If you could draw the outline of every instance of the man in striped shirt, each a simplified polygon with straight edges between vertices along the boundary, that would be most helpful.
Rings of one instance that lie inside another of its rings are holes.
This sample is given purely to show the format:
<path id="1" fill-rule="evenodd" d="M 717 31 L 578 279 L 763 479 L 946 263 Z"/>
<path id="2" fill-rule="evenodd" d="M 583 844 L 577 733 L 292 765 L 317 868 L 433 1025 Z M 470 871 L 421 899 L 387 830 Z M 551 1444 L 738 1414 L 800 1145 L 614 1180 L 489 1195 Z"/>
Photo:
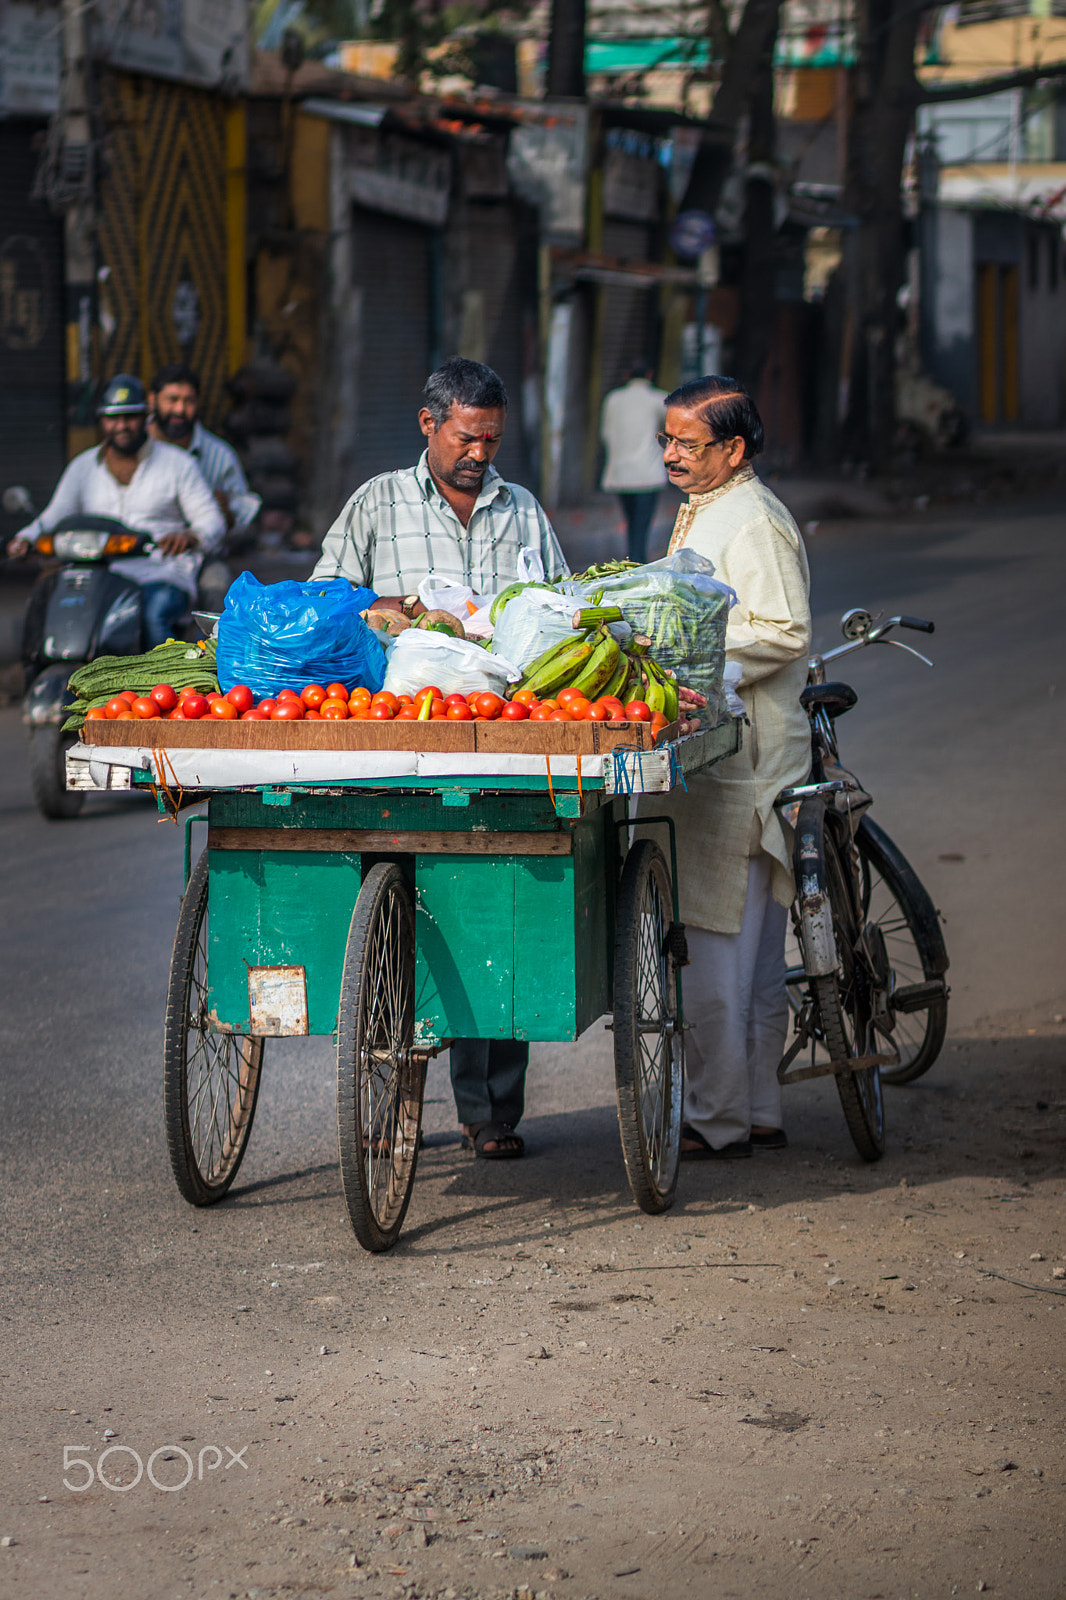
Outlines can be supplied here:
<path id="1" fill-rule="evenodd" d="M 314 579 L 343 578 L 376 591 L 382 604 L 413 614 L 423 609 L 416 594 L 419 583 L 430 574 L 485 594 L 499 591 L 516 579 L 521 551 L 537 552 L 549 580 L 569 572 L 550 522 L 534 496 L 523 487 L 507 483 L 491 466 L 504 432 L 508 401 L 502 381 L 491 368 L 456 356 L 428 378 L 418 421 L 428 446 L 416 466 L 378 475 L 357 489 L 326 536 Z M 451 1078 L 465 1147 L 490 1160 L 522 1156 L 525 1143 L 514 1130 L 523 1113 L 528 1046 L 516 1040 L 454 1040 L 450 1054 Z"/>
<path id="2" fill-rule="evenodd" d="M 428 574 L 484 594 L 497 592 L 516 579 L 521 550 L 539 553 L 548 580 L 567 575 L 568 569 L 549 520 L 534 496 L 526 488 L 506 482 L 491 465 L 500 445 L 507 416 L 507 393 L 496 372 L 480 363 L 456 357 L 429 377 L 417 421 L 428 445 L 416 466 L 380 474 L 356 490 L 326 535 L 314 579 L 345 577 L 356 585 L 373 588 L 385 603 L 400 607 Z M 420 610 L 411 597 L 408 610 Z"/>

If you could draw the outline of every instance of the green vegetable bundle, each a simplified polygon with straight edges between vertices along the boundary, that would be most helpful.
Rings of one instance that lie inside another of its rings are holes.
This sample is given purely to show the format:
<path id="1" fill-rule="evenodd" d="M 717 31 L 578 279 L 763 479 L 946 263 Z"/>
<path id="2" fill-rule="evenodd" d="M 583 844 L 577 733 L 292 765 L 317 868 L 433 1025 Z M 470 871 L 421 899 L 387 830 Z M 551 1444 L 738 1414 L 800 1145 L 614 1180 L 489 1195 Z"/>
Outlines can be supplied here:
<path id="1" fill-rule="evenodd" d="M 125 657 L 101 656 L 73 673 L 70 680 L 70 689 L 75 698 L 63 727 L 64 731 L 79 731 L 89 710 L 103 706 L 127 689 L 146 696 L 157 684 L 167 683 L 177 691 L 189 685 L 204 693 L 219 689 L 215 661 L 215 640 L 209 639 L 193 645 L 180 641 L 169 640 L 143 655 Z"/>

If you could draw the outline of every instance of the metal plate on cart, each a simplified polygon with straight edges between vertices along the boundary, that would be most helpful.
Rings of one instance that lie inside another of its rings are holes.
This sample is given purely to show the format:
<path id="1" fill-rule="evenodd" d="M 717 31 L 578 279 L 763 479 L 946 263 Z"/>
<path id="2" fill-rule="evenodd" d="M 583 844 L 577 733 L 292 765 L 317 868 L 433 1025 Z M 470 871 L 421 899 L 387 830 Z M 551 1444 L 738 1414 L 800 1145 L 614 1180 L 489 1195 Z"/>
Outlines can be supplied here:
<path id="1" fill-rule="evenodd" d="M 270 967 L 249 967 L 248 973 L 250 1032 L 254 1035 L 281 1036 L 305 1036 L 309 1033 L 305 966 L 274 966 Z"/>

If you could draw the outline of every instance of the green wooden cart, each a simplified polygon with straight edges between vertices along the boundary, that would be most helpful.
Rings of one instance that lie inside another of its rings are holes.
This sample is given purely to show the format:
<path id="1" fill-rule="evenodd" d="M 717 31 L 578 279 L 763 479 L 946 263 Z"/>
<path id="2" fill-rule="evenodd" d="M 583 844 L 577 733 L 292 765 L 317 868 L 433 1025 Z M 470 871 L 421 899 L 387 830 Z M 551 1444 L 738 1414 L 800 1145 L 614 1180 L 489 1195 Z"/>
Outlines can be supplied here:
<path id="1" fill-rule="evenodd" d="M 680 971 L 685 939 L 678 920 L 672 823 L 649 827 L 663 842 L 630 837 L 631 796 L 662 791 L 738 748 L 739 725 L 731 721 L 658 752 L 617 751 L 591 761 L 425 760 L 396 775 L 248 783 L 247 765 L 220 783 L 217 751 L 207 778 L 206 847 L 191 866 L 192 816 L 186 824 L 186 886 L 175 939 L 165 1029 L 165 1118 L 171 1162 L 180 1193 L 195 1206 L 218 1202 L 234 1181 L 250 1137 L 268 1037 L 299 1034 L 333 1035 L 337 1041 L 339 1164 L 352 1227 L 364 1248 L 380 1252 L 397 1240 L 417 1168 L 426 1062 L 456 1037 L 566 1042 L 612 1012 L 619 1123 L 628 1179 L 638 1206 L 654 1214 L 672 1204 L 679 1162 L 684 1045 Z M 121 751 L 135 785 L 156 781 L 150 759 Z"/>

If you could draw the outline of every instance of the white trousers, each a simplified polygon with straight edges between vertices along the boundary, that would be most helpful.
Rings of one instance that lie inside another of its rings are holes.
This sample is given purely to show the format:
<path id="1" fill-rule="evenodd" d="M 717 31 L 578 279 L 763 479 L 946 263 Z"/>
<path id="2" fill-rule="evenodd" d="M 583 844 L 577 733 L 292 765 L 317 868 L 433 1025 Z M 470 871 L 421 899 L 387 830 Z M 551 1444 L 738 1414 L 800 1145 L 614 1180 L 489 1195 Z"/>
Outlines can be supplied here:
<path id="1" fill-rule="evenodd" d="M 684 1015 L 691 1028 L 686 1034 L 686 1087 L 683 1119 L 715 1148 L 748 1139 L 752 1125 L 781 1128 L 781 1090 L 775 1074 L 785 1047 L 789 1016 L 786 991 L 784 946 L 788 912 L 775 901 L 771 892 L 772 858 L 763 852 L 749 860 L 747 890 L 741 929 L 737 934 L 716 933 L 690 926 L 687 931 L 690 964 L 683 972 Z"/>

